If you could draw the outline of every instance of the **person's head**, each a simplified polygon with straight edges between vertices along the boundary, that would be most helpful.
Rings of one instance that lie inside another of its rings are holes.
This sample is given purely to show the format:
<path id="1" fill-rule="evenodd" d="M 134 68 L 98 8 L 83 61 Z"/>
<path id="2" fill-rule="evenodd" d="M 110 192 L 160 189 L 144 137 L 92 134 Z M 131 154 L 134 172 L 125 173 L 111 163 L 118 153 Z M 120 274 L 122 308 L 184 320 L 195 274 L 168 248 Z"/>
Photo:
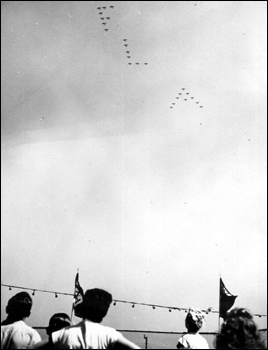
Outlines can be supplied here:
<path id="1" fill-rule="evenodd" d="M 83 318 L 87 318 L 89 320 L 93 322 L 100 323 L 106 315 L 108 311 L 110 305 L 112 301 L 112 295 L 104 290 L 100 289 L 89 289 L 91 290 L 87 290 L 83 298 L 83 302 L 81 306 L 81 310 Z"/>
<path id="2" fill-rule="evenodd" d="M 222 325 L 220 332 L 216 337 L 215 341 L 215 345 L 216 349 L 264 349 L 266 348 L 262 340 L 256 324 L 253 319 L 253 316 L 250 311 L 244 308 L 235 308 L 227 313 L 224 323 Z"/>
<path id="3" fill-rule="evenodd" d="M 32 304 L 32 299 L 28 293 L 26 292 L 20 292 L 15 295 L 11 298 L 10 298 L 6 307 L 6 312 L 8 315 L 8 317 L 17 320 L 22 320 L 30 316 L 31 312 Z"/>
<path id="4" fill-rule="evenodd" d="M 69 316 L 67 314 L 63 313 L 56 313 L 51 317 L 49 321 L 49 325 L 46 330 L 47 334 L 50 335 L 54 332 L 71 325 L 71 321 Z"/>
<path id="5" fill-rule="evenodd" d="M 185 325 L 189 333 L 196 333 L 200 330 L 204 323 L 204 314 L 198 309 L 194 309 L 190 308 L 187 313 L 185 321 Z"/>

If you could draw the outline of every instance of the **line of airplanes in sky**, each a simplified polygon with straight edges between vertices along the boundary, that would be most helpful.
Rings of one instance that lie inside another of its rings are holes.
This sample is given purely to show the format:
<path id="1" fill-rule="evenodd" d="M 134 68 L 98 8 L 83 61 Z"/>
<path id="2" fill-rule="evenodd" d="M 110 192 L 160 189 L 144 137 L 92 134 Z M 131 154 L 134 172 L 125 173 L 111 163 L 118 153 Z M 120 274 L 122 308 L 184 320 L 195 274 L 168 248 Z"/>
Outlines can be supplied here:
<path id="1" fill-rule="evenodd" d="M 185 102 L 189 100 L 190 101 L 194 99 L 194 96 L 189 96 L 190 94 L 189 92 L 185 92 L 185 88 L 180 89 L 184 92 L 179 92 L 177 97 L 176 95 L 176 99 L 178 100 L 181 100 Z M 178 101 L 174 102 L 172 102 L 172 105 L 168 108 L 173 109 L 176 104 L 176 102 L 180 102 Z M 195 101 L 196 104 L 199 105 L 199 108 L 203 108 L 203 106 L 198 104 L 200 103 L 199 101 Z"/>
<path id="2" fill-rule="evenodd" d="M 105 27 L 103 31 L 108 32 L 109 30 L 106 26 L 111 17 L 109 16 L 105 17 L 104 12 L 105 10 L 110 8 L 112 9 L 115 7 L 113 5 L 109 6 L 97 7 L 97 10 L 99 10 L 100 20 L 102 21 L 102 25 Z M 128 63 L 127 63 L 129 66 L 134 65 L 148 65 L 147 61 L 143 63 L 137 62 L 132 63 L 134 62 L 129 61 L 132 57 L 130 54 L 130 50 L 128 49 L 129 43 L 128 45 L 127 39 L 123 39 L 123 44 L 125 48 L 126 57 L 128 61 Z"/>

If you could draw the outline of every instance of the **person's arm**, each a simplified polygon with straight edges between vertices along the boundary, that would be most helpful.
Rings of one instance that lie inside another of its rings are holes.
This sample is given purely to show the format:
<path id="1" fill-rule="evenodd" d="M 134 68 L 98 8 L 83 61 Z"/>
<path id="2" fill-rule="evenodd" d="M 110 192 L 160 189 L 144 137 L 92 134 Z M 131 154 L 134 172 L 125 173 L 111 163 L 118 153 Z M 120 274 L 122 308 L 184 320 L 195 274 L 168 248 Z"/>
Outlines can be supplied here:
<path id="1" fill-rule="evenodd" d="M 36 344 L 31 346 L 32 347 L 28 347 L 28 349 L 51 349 L 51 345 L 50 338 L 47 338 L 47 339 L 37 343 Z"/>
<path id="2" fill-rule="evenodd" d="M 117 341 L 115 344 L 113 349 L 118 350 L 136 349 L 142 349 L 139 347 L 135 344 L 127 339 L 123 336 L 121 336 Z"/>

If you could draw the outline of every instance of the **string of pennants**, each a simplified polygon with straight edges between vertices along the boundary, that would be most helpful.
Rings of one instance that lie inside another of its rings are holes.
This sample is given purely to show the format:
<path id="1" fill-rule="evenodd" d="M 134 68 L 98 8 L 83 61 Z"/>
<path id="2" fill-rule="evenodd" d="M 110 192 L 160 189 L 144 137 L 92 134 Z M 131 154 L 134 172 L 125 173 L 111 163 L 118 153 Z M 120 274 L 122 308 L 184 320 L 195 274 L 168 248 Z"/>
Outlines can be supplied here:
<path id="1" fill-rule="evenodd" d="M 160 308 L 169 310 L 169 312 L 172 312 L 172 310 L 179 311 L 183 311 L 188 312 L 189 308 L 180 307 L 166 306 L 154 304 L 141 303 L 122 300 L 113 299 L 113 304 L 115 307 L 117 303 L 131 304 L 133 309 L 136 305 L 139 306 L 143 306 L 150 307 L 153 309 Z M 74 294 L 70 293 L 60 292 L 47 290 L 32 288 L 18 286 L 3 284 L 1 282 L 1 286 L 9 288 L 9 290 L 16 289 L 28 290 L 32 290 L 32 295 L 34 296 L 36 292 L 38 292 L 54 294 L 56 299 L 60 295 L 65 295 L 74 297 Z M 203 312 L 207 314 L 212 313 L 216 313 L 217 315 L 220 311 L 214 311 L 210 306 L 209 308 L 205 310 L 200 310 Z M 267 315 L 261 314 L 254 314 L 254 316 L 263 317 L 267 317 Z"/>

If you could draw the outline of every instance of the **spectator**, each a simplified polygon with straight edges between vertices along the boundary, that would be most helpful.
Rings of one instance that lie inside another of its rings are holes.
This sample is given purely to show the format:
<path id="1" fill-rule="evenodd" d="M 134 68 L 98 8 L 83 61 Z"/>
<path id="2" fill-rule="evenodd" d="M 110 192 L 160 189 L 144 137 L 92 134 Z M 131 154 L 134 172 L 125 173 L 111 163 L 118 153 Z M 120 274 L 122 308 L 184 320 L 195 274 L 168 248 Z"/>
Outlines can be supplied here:
<path id="1" fill-rule="evenodd" d="M 37 343 L 41 341 L 41 338 L 37 331 L 30 327 L 24 322 L 26 318 L 30 316 L 31 312 L 32 304 L 32 300 L 30 296 L 27 292 L 20 292 L 13 296 L 8 302 L 6 307 L 7 319 L 1 323 L 1 349 L 24 349 Z"/>
<path id="2" fill-rule="evenodd" d="M 200 310 L 196 309 L 189 309 L 189 310 L 186 316 L 185 323 L 188 333 L 182 336 L 179 340 L 177 346 L 178 349 L 209 349 L 208 343 L 207 342 L 205 338 L 204 338 L 198 333 L 204 323 L 204 316 L 202 312 Z"/>
<path id="3" fill-rule="evenodd" d="M 244 308 L 235 308 L 228 312 L 225 320 L 221 328 L 220 333 L 216 337 L 215 341 L 215 345 L 216 349 L 267 349 L 264 343 L 262 340 L 256 324 L 253 319 L 253 316 L 250 311 Z"/>
<path id="4" fill-rule="evenodd" d="M 68 326 L 71 326 L 71 322 L 70 318 L 67 314 L 63 313 L 56 313 L 51 317 L 49 321 L 49 325 L 46 330 L 48 336 L 50 336 L 52 333 Z"/>
<path id="5" fill-rule="evenodd" d="M 81 305 L 81 309 L 83 320 L 76 325 L 70 326 L 58 331 L 52 333 L 49 339 L 45 340 L 40 343 L 33 346 L 32 349 L 47 349 L 48 345 L 55 349 L 105 349 L 109 348 L 118 349 L 139 349 L 139 347 L 125 338 L 121 333 L 112 328 L 100 325 L 103 319 L 106 315 L 112 301 L 112 295 L 104 290 L 98 289 L 92 289 L 86 291 Z"/>

